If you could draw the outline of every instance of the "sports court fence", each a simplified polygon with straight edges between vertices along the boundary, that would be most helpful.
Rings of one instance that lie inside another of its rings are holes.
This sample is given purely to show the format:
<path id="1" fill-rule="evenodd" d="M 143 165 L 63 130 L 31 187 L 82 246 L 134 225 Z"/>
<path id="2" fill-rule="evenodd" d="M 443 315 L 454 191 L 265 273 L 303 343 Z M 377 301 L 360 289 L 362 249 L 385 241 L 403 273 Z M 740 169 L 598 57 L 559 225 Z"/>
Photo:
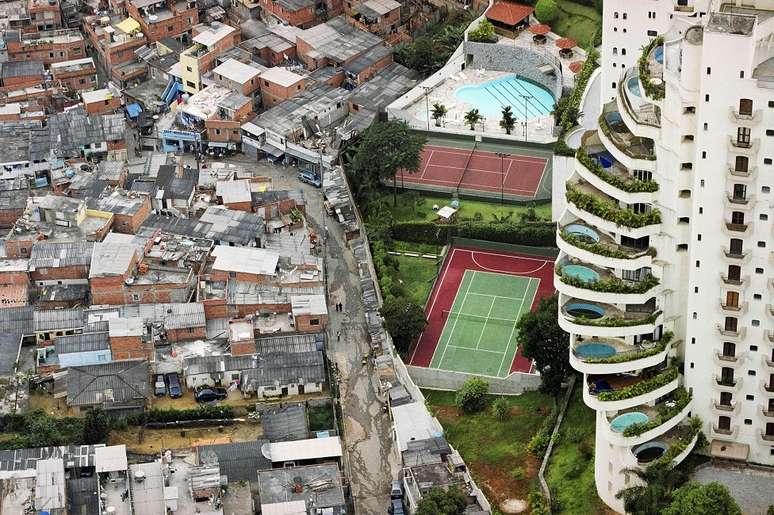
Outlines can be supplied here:
<path id="1" fill-rule="evenodd" d="M 471 247 L 484 250 L 508 252 L 547 258 L 557 258 L 560 249 L 553 247 L 541 247 L 512 244 L 459 237 L 452 237 L 452 243 L 454 246 Z"/>
<path id="2" fill-rule="evenodd" d="M 488 382 L 490 393 L 500 395 L 517 395 L 527 391 L 533 391 L 539 388 L 541 380 L 540 376 L 535 373 L 514 372 L 503 378 L 483 375 L 413 366 L 407 366 L 408 372 L 415 383 L 420 387 L 429 389 L 453 391 L 459 390 L 467 380 L 476 377 L 481 378 Z"/>

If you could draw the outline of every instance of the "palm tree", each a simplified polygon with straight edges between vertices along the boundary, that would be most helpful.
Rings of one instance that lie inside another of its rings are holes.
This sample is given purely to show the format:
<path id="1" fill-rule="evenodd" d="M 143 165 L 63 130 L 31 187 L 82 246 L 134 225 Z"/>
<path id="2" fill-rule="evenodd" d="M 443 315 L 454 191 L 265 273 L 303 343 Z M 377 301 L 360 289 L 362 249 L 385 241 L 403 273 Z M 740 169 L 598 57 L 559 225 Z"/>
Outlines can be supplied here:
<path id="1" fill-rule="evenodd" d="M 448 109 L 442 104 L 437 102 L 433 104 L 432 117 L 435 121 L 435 125 L 439 127 L 441 126 L 441 120 L 447 115 Z"/>
<path id="2" fill-rule="evenodd" d="M 616 497 L 623 500 L 625 511 L 634 515 L 658 515 L 670 504 L 673 492 L 687 481 L 687 476 L 681 471 L 670 465 L 663 465 L 655 464 L 643 469 L 636 468 L 624 469 L 624 473 L 632 474 L 638 479 L 640 484 L 623 489 L 617 493 Z"/>
<path id="3" fill-rule="evenodd" d="M 479 123 L 483 118 L 478 109 L 472 109 L 464 114 L 464 119 L 466 124 L 470 126 L 470 130 L 475 130 L 475 125 Z"/>
<path id="4" fill-rule="evenodd" d="M 500 121 L 500 125 L 506 132 L 509 136 L 515 125 L 516 121 L 513 115 L 511 106 L 505 106 L 502 110 L 502 118 Z"/>

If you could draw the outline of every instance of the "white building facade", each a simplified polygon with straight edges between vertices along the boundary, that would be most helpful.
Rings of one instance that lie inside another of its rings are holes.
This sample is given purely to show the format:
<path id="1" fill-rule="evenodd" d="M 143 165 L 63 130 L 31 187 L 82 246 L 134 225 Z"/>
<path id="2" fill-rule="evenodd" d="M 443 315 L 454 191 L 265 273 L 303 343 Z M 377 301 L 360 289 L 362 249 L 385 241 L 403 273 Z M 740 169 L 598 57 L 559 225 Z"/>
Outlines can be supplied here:
<path id="1" fill-rule="evenodd" d="M 598 128 L 584 133 L 567 182 L 566 206 L 559 220 L 556 287 L 560 295 L 559 324 L 571 334 L 571 366 L 584 374 L 584 403 L 597 411 L 595 477 L 599 496 L 615 510 L 623 512 L 623 503 L 614 496 L 635 481 L 623 469 L 684 460 L 697 441 L 699 428 L 709 440 L 712 456 L 770 466 L 774 465 L 774 245 L 772 217 L 774 208 L 774 0 L 707 2 L 605 0 L 601 87 L 602 110 Z"/>

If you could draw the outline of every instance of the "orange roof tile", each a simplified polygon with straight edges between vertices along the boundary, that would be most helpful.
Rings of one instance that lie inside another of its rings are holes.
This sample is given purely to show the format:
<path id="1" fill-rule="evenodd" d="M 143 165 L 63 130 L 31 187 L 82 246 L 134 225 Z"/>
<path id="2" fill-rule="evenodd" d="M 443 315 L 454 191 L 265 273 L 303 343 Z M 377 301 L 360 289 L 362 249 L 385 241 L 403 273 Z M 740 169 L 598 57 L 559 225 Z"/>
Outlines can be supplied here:
<path id="1" fill-rule="evenodd" d="M 486 12 L 486 16 L 489 20 L 496 21 L 507 25 L 514 26 L 528 17 L 534 12 L 534 7 L 503 1 L 498 1 Z"/>

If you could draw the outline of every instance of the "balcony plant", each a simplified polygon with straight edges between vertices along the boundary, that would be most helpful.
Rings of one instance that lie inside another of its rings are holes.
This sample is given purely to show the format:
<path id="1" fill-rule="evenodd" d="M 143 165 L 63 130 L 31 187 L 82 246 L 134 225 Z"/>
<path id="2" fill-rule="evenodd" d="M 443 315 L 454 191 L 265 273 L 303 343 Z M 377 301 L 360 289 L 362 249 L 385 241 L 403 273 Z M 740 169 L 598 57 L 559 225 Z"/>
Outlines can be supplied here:
<path id="1" fill-rule="evenodd" d="M 646 394 L 666 385 L 678 378 L 678 368 L 674 365 L 652 377 L 618 390 L 599 393 L 598 398 L 601 401 L 618 401 L 632 398 Z"/>
<path id="2" fill-rule="evenodd" d="M 692 397 L 682 386 L 673 392 L 674 402 L 674 406 L 668 408 L 664 402 L 658 406 L 659 412 L 658 416 L 653 419 L 643 423 L 635 423 L 625 428 L 623 434 L 626 437 L 633 437 L 638 436 L 667 422 L 680 413 L 690 402 Z"/>
<path id="3" fill-rule="evenodd" d="M 659 279 L 649 273 L 645 276 L 643 280 L 638 282 L 628 282 L 615 277 L 593 281 L 588 281 L 572 276 L 565 275 L 562 271 L 561 266 L 557 265 L 556 270 L 562 282 L 570 286 L 600 292 L 623 294 L 642 294 L 652 289 L 660 283 Z"/>
<path id="4" fill-rule="evenodd" d="M 662 465 L 668 465 L 679 455 L 687 449 L 693 438 L 701 432 L 702 422 L 699 417 L 693 416 L 688 419 L 689 423 L 686 427 L 685 431 L 677 442 L 671 444 L 669 448 L 655 463 Z"/>
<path id="5" fill-rule="evenodd" d="M 612 317 L 599 319 L 591 319 L 583 316 L 575 317 L 573 320 L 573 324 L 602 327 L 626 327 L 653 324 L 655 322 L 662 312 L 659 310 L 641 319 L 629 319 Z"/>
<path id="6" fill-rule="evenodd" d="M 612 356 L 603 358 L 589 358 L 582 360 L 586 363 L 593 364 L 610 364 L 621 363 L 646 358 L 663 352 L 664 350 L 671 341 L 673 337 L 673 333 L 670 331 L 666 331 L 662 336 L 662 338 L 656 342 L 654 347 L 652 348 L 626 353 L 616 354 Z"/>
<path id="7" fill-rule="evenodd" d="M 628 179 L 617 176 L 608 172 L 587 153 L 583 148 L 579 148 L 576 154 L 576 159 L 585 167 L 595 175 L 607 183 L 622 191 L 630 193 L 650 193 L 658 191 L 659 188 L 658 183 L 652 180 L 644 181 L 632 177 Z"/>
<path id="8" fill-rule="evenodd" d="M 663 36 L 657 37 L 644 47 L 638 62 L 639 73 L 640 81 L 647 96 L 655 100 L 660 100 L 664 98 L 665 94 L 665 89 L 663 85 L 657 86 L 652 83 L 649 65 L 649 59 L 651 51 L 658 46 L 663 45 L 664 41 Z"/>
<path id="9" fill-rule="evenodd" d="M 630 209 L 621 208 L 613 202 L 605 201 L 601 200 L 592 194 L 584 193 L 568 185 L 566 193 L 566 200 L 575 205 L 582 210 L 614 223 L 619 226 L 631 228 L 639 228 L 650 225 L 661 224 L 661 215 L 660 210 L 654 209 L 646 213 L 637 213 Z"/>
<path id="10" fill-rule="evenodd" d="M 652 257 L 656 257 L 656 252 L 655 248 L 651 247 L 644 251 L 634 251 L 634 248 L 630 253 L 619 248 L 613 248 L 604 244 L 587 242 L 575 235 L 562 230 L 558 233 L 560 238 L 569 244 L 575 247 L 601 256 L 618 259 L 634 259 L 646 254 Z"/>

